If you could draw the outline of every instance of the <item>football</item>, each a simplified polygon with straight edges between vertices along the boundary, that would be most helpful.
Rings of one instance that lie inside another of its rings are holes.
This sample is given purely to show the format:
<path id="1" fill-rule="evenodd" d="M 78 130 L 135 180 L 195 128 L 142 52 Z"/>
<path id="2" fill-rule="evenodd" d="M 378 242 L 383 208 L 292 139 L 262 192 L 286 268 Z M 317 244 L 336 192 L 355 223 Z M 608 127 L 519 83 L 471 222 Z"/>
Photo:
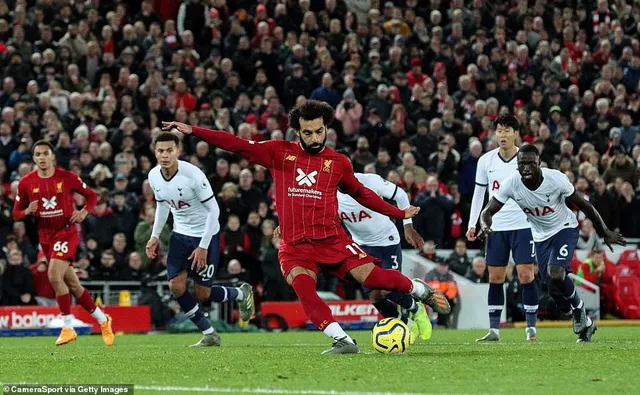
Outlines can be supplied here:
<path id="1" fill-rule="evenodd" d="M 394 318 L 385 318 L 377 323 L 372 330 L 372 344 L 374 349 L 381 353 L 392 354 L 404 353 L 407 349 L 409 345 L 410 334 L 408 326 L 403 322 Z"/>

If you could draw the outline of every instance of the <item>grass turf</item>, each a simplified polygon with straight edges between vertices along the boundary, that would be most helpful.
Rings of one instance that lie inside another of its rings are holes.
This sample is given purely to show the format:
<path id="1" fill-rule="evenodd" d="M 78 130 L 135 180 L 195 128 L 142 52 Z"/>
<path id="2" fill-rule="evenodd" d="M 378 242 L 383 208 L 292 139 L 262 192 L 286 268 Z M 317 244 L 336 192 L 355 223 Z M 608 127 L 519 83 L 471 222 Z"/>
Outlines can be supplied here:
<path id="1" fill-rule="evenodd" d="M 261 389 L 263 393 L 283 394 L 358 395 L 378 393 L 469 394 L 640 394 L 638 370 L 640 363 L 640 327 L 600 328 L 591 344 L 575 344 L 576 337 L 569 328 L 539 330 L 540 341 L 526 344 L 523 329 L 503 329 L 501 343 L 479 344 L 473 341 L 485 331 L 435 331 L 431 341 L 411 346 L 405 355 L 381 355 L 371 349 L 369 332 L 351 332 L 361 345 L 361 355 L 321 356 L 320 352 L 330 345 L 326 337 L 317 332 L 223 334 L 223 346 L 219 348 L 186 348 L 200 338 L 199 334 L 177 335 L 126 335 L 117 337 L 113 348 L 105 348 L 100 336 L 85 336 L 68 345 L 56 348 L 52 337 L 16 338 L 0 338 L 0 383 L 136 383 L 136 394 L 203 393 L 248 393 Z M 150 389 L 150 387 L 178 386 L 182 389 Z"/>

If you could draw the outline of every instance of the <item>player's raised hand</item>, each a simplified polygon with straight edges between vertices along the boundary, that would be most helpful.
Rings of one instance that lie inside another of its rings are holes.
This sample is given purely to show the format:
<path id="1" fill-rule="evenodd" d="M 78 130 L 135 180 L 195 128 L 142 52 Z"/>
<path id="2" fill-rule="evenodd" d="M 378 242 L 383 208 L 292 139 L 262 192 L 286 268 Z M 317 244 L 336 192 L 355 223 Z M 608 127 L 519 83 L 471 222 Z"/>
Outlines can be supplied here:
<path id="1" fill-rule="evenodd" d="M 406 239 L 408 243 L 418 250 L 422 250 L 424 243 L 423 239 L 413 227 L 412 225 L 405 225 L 404 228 L 405 239 Z"/>
<path id="2" fill-rule="evenodd" d="M 192 132 L 192 128 L 190 125 L 175 121 L 169 122 L 162 121 L 162 128 L 164 131 L 168 131 L 174 128 L 180 132 L 184 134 L 191 134 Z"/>
<path id="3" fill-rule="evenodd" d="M 472 242 L 476 240 L 477 239 L 475 227 L 469 227 L 466 233 L 466 237 L 468 240 Z"/>
<path id="4" fill-rule="evenodd" d="M 146 253 L 147 257 L 151 259 L 155 259 L 156 258 L 159 251 L 159 243 L 158 238 L 154 237 L 151 237 L 146 246 Z"/>
<path id="5" fill-rule="evenodd" d="M 191 267 L 192 270 L 199 272 L 206 267 L 207 255 L 208 253 L 207 249 L 202 248 L 198 246 L 191 254 L 188 259 L 193 261 Z"/>
<path id="6" fill-rule="evenodd" d="M 73 212 L 72 216 L 70 218 L 70 222 L 73 223 L 79 223 L 83 222 L 86 218 L 88 214 L 88 211 L 83 208 L 82 210 L 77 211 L 77 210 Z"/>
<path id="7" fill-rule="evenodd" d="M 38 208 L 38 202 L 36 199 L 35 201 L 31 201 L 25 211 L 25 215 L 30 215 L 36 212 Z"/>
<path id="8" fill-rule="evenodd" d="M 405 219 L 407 219 L 411 218 L 415 216 L 419 213 L 420 209 L 419 207 L 411 206 L 412 205 L 409 206 L 403 210 L 405 214 Z"/>
<path id="9" fill-rule="evenodd" d="M 606 245 L 610 248 L 611 252 L 614 252 L 613 248 L 611 244 L 617 244 L 622 246 L 626 246 L 626 241 L 624 238 L 621 233 L 615 231 L 607 230 L 606 229 L 604 240 Z"/>

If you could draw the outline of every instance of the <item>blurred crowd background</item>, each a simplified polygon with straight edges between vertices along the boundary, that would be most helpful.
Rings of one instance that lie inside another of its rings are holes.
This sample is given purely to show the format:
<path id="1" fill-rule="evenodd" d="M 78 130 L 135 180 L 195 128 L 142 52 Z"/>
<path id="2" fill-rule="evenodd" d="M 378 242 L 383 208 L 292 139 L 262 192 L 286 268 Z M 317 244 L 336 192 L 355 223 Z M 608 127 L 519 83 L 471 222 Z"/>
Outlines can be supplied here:
<path id="1" fill-rule="evenodd" d="M 521 122 L 521 141 L 538 145 L 545 165 L 565 172 L 600 213 L 608 226 L 631 238 L 640 236 L 640 206 L 638 195 L 640 92 L 640 1 L 608 1 L 364 0 L 160 0 L 127 1 L 105 0 L 0 0 L 0 180 L 1 304 L 29 304 L 47 295 L 46 264 L 38 254 L 37 230 L 32 220 L 13 222 L 10 212 L 18 179 L 32 169 L 29 152 L 34 141 L 48 139 L 56 148 L 57 164 L 76 173 L 101 195 L 99 205 L 83 224 L 76 269 L 83 280 L 140 280 L 164 273 L 165 256 L 149 261 L 143 252 L 154 222 L 154 198 L 145 176 L 155 163 L 151 143 L 162 121 L 174 120 L 221 130 L 252 140 L 297 138 L 287 124 L 287 110 L 309 98 L 328 101 L 337 111 L 328 133 L 328 146 L 349 150 L 356 172 L 376 173 L 402 187 L 421 211 L 413 224 L 428 242 L 422 254 L 436 258 L 438 249 L 454 249 L 456 256 L 442 258 L 444 269 L 481 281 L 487 281 L 483 260 L 465 256 L 466 248 L 483 248 L 464 241 L 477 162 L 482 153 L 497 147 L 492 122 L 499 114 L 514 113 Z M 245 160 L 190 137 L 183 141 L 184 158 L 208 174 L 221 208 L 222 254 L 218 277 L 239 277 L 255 285 L 262 300 L 288 300 L 292 296 L 282 278 L 272 235 L 278 217 L 270 175 L 261 167 L 250 167 Z M 593 249 L 597 241 L 592 225 L 580 214 L 582 248 Z M 323 277 L 318 287 L 353 298 L 356 291 Z M 170 223 L 161 237 L 161 247 L 166 253 Z"/>

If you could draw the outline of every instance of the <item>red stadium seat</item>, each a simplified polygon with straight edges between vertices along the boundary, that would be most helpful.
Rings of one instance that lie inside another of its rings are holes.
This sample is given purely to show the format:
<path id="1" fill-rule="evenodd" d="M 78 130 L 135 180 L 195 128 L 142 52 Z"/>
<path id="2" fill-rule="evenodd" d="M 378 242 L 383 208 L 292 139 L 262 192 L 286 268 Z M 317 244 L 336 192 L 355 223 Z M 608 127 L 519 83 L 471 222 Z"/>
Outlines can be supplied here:
<path id="1" fill-rule="evenodd" d="M 625 319 L 640 319 L 640 269 L 640 265 L 636 264 L 635 269 L 627 265 L 619 264 L 614 278 L 615 303 L 620 312 Z"/>
<path id="2" fill-rule="evenodd" d="M 640 257 L 637 250 L 633 249 L 634 250 L 627 250 L 623 252 L 620 256 L 618 263 L 621 266 L 626 266 L 630 268 L 640 267 Z"/>

